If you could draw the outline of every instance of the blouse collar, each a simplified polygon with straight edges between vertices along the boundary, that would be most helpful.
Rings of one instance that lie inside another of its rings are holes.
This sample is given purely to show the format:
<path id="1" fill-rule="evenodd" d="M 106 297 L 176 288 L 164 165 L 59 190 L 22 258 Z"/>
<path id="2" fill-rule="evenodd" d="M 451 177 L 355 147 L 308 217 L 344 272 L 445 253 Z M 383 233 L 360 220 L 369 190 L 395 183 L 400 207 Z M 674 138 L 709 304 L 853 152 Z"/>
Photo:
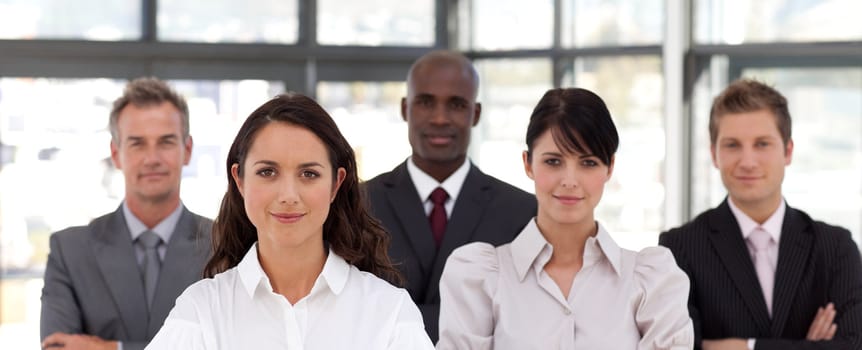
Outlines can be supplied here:
<path id="1" fill-rule="evenodd" d="M 268 277 L 263 270 L 260 264 L 257 251 L 258 244 L 256 241 L 237 266 L 241 281 L 246 292 L 253 298 L 255 292 L 258 287 L 263 286 L 268 292 L 274 292 Z M 322 271 L 315 282 L 310 294 L 313 294 L 321 288 L 321 284 L 325 285 L 333 294 L 338 295 L 343 290 L 348 278 L 350 266 L 345 260 L 336 254 L 330 249 Z"/>
<path id="2" fill-rule="evenodd" d="M 545 238 L 539 230 L 534 217 L 511 243 L 512 254 L 515 267 L 519 280 L 523 281 L 531 268 L 538 274 L 543 267 L 550 259 L 553 252 L 553 247 Z M 584 266 L 589 266 L 595 264 L 604 259 L 608 261 L 617 275 L 621 276 L 620 248 L 601 224 L 597 222 L 598 229 L 596 235 L 587 239 L 584 252 Z"/>

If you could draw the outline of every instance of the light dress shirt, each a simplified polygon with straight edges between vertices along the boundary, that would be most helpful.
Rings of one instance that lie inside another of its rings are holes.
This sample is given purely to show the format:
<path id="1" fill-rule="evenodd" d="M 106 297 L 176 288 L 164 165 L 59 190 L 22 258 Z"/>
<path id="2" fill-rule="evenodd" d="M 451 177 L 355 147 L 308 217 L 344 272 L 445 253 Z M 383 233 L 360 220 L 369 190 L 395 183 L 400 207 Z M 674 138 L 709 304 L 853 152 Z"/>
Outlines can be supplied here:
<path id="1" fill-rule="evenodd" d="M 670 251 L 663 247 L 648 247 L 639 252 L 621 249 L 600 224 L 596 235 L 586 241 L 582 268 L 575 276 L 568 298 L 564 297 L 560 289 L 543 268 L 553 254 L 553 248 L 539 231 L 534 218 L 522 231 L 513 242 L 496 248 L 486 243 L 472 243 L 456 249 L 448 259 L 441 280 L 440 338 L 436 349 L 543 349 L 692 349 L 694 341 L 693 328 L 687 307 L 689 284 L 687 276 L 678 268 Z"/>
<path id="2" fill-rule="evenodd" d="M 425 211 L 425 215 L 428 216 L 433 208 L 433 203 L 430 198 L 430 194 L 438 187 L 442 187 L 446 191 L 449 196 L 444 205 L 446 210 L 447 218 L 451 218 L 451 214 L 460 191 L 469 172 L 471 163 L 467 160 L 454 172 L 441 183 L 420 169 L 413 161 L 411 157 L 407 162 L 407 171 L 416 188 L 418 195 L 422 200 Z"/>
<path id="3" fill-rule="evenodd" d="M 405 290 L 393 286 L 370 273 L 361 271 L 330 251 L 322 271 L 308 295 L 292 305 L 281 295 L 275 293 L 258 260 L 256 243 L 238 265 L 210 279 L 204 279 L 188 287 L 177 300 L 165 323 L 146 349 L 181 349 L 185 350 L 208 349 L 407 349 L 431 350 L 433 346 L 426 333 L 420 312 Z"/>
<path id="4" fill-rule="evenodd" d="M 778 259 L 778 250 L 783 222 L 786 210 L 786 203 L 783 198 L 781 203 L 777 209 L 762 225 L 758 223 L 735 205 L 732 199 L 728 196 L 728 204 L 732 213 L 740 227 L 740 229 L 753 262 L 755 261 L 755 249 L 748 241 L 748 237 L 759 227 L 770 235 L 774 242 L 768 246 L 767 253 L 768 259 L 772 269 L 773 275 L 776 270 Z M 749 350 L 754 350 L 756 343 L 756 339 L 748 338 L 747 345 Z"/>

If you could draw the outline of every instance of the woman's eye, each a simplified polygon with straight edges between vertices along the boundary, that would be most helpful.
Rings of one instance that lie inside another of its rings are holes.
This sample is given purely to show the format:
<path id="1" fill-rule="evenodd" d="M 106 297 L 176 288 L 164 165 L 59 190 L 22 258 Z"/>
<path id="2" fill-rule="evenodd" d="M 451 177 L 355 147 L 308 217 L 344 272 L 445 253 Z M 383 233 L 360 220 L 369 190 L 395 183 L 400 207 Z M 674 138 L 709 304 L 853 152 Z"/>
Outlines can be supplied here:
<path id="1" fill-rule="evenodd" d="M 555 165 L 560 165 L 561 163 L 560 159 L 554 158 L 551 158 L 544 160 L 544 163 L 548 165 L 557 166 Z"/>
<path id="2" fill-rule="evenodd" d="M 589 167 L 593 167 L 598 166 L 599 163 L 596 161 L 591 159 L 587 159 L 582 161 L 582 165 Z"/>
<path id="3" fill-rule="evenodd" d="M 319 177 L 319 174 L 317 172 L 306 170 L 307 171 L 302 171 L 301 176 L 305 178 L 315 178 Z"/>
<path id="4" fill-rule="evenodd" d="M 275 175 L 275 171 L 273 169 L 269 168 L 265 168 L 257 171 L 257 175 L 265 177 L 271 177 Z"/>

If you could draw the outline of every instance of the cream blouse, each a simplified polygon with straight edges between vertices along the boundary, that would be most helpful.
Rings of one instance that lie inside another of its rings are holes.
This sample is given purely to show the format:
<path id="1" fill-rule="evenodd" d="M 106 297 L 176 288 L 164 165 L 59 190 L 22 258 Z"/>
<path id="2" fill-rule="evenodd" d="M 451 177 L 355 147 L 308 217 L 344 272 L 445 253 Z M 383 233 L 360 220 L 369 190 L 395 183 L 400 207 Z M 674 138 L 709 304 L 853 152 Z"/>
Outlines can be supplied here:
<path id="1" fill-rule="evenodd" d="M 440 283 L 441 304 L 440 319 L 440 338 L 436 349 L 615 349 L 693 349 L 693 328 L 687 307 L 689 284 L 687 276 L 678 268 L 670 251 L 663 247 L 650 247 L 638 252 L 621 249 L 600 224 L 596 236 L 588 239 L 585 246 L 583 266 L 575 277 L 567 299 L 543 268 L 552 256 L 553 248 L 539 231 L 534 218 L 513 242 L 496 248 L 486 243 L 472 243 L 456 249 L 448 259 Z"/>

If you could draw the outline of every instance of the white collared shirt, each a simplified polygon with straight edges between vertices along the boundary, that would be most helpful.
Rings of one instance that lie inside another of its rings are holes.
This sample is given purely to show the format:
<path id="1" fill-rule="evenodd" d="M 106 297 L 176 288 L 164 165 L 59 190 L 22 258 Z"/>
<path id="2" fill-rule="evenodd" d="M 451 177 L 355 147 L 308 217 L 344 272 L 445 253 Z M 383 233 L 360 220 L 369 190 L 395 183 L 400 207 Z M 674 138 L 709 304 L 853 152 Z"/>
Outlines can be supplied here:
<path id="1" fill-rule="evenodd" d="M 689 284 L 687 276 L 678 268 L 670 251 L 662 247 L 651 247 L 638 252 L 621 249 L 600 224 L 597 235 L 586 240 L 582 269 L 576 274 L 567 299 L 544 269 L 553 254 L 553 248 L 539 231 L 534 218 L 522 231 L 513 242 L 496 248 L 486 243 L 472 243 L 456 249 L 448 259 L 441 280 L 440 338 L 437 349 L 687 349 L 693 348 L 693 328 L 687 307 Z"/>
<path id="2" fill-rule="evenodd" d="M 426 333 L 420 312 L 405 290 L 393 286 L 370 273 L 360 271 L 330 250 L 322 271 L 308 295 L 292 305 L 281 295 L 274 293 L 269 280 L 259 263 L 256 243 L 237 266 L 215 276 L 193 284 L 178 298 L 164 325 L 146 349 L 291 349 L 434 349 Z"/>
<path id="3" fill-rule="evenodd" d="M 772 215 L 761 225 L 756 222 L 733 203 L 732 199 L 728 197 L 728 204 L 732 213 L 740 227 L 743 238 L 746 241 L 753 231 L 759 227 L 768 233 L 772 238 L 774 243 L 769 246 L 767 253 L 773 272 L 776 270 L 778 259 L 778 250 L 786 207 L 786 202 L 782 199 L 781 203 Z M 754 262 L 755 250 L 751 244 L 745 244 L 748 248 L 752 260 Z"/>
<path id="4" fill-rule="evenodd" d="M 470 161 L 465 159 L 462 165 L 446 179 L 441 183 L 420 169 L 413 161 L 411 157 L 407 162 L 407 169 L 411 179 L 416 187 L 417 192 L 423 201 L 426 216 L 428 216 L 433 208 L 433 204 L 429 197 L 432 192 L 438 187 L 442 187 L 447 193 L 449 197 L 444 205 L 446 210 L 447 218 L 451 218 L 451 214 L 461 189 L 470 169 Z"/>

